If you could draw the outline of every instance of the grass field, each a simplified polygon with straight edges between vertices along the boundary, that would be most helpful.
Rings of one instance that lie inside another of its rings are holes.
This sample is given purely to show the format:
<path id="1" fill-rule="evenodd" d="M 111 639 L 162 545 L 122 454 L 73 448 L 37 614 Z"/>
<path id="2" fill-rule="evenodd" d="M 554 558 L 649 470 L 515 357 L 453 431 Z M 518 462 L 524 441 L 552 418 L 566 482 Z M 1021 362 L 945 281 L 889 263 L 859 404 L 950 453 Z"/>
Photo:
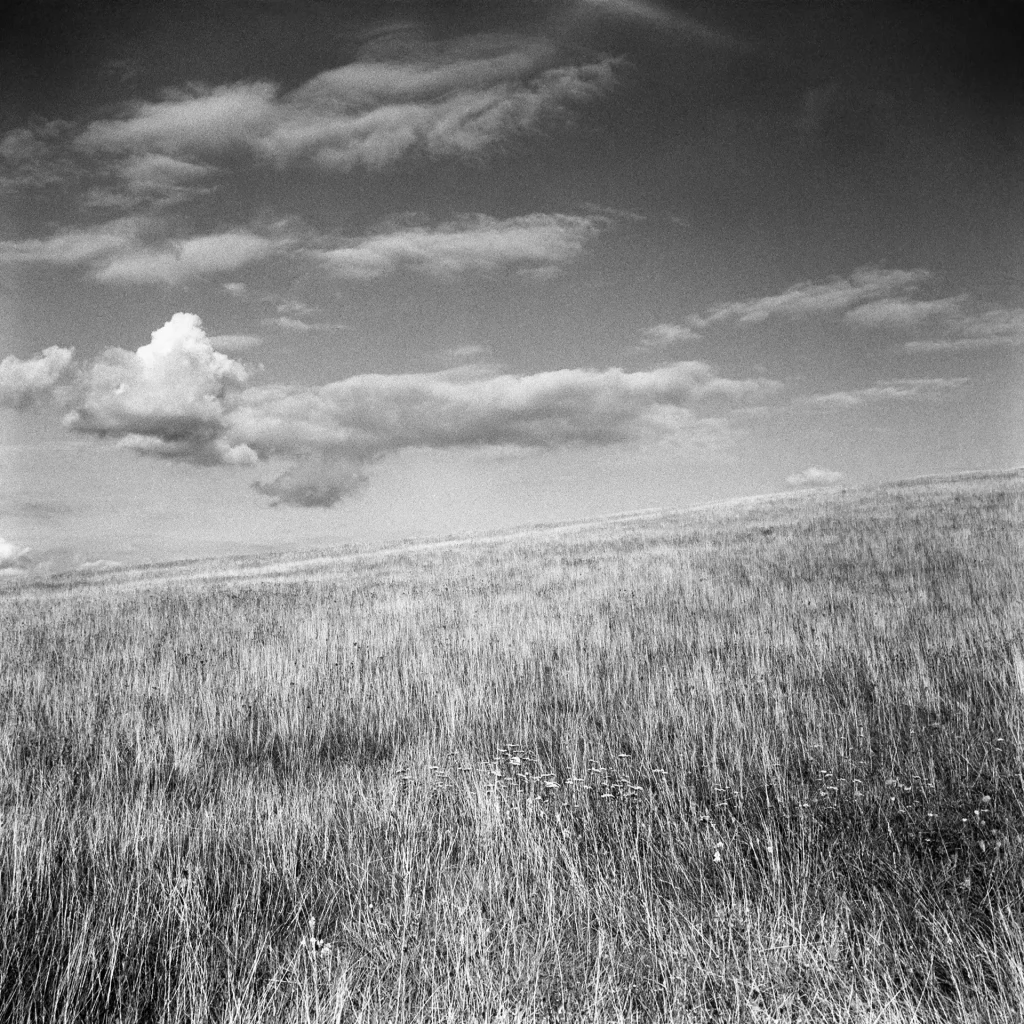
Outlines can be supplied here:
<path id="1" fill-rule="evenodd" d="M 5 584 L 0 604 L 0 1016 L 3 1021 L 813 1021 L 818 1022 L 1021 1021 L 1024 1007 L 1024 476 L 1012 474 L 764 500 L 671 515 L 643 516 L 488 540 L 273 563 L 206 563 Z"/>

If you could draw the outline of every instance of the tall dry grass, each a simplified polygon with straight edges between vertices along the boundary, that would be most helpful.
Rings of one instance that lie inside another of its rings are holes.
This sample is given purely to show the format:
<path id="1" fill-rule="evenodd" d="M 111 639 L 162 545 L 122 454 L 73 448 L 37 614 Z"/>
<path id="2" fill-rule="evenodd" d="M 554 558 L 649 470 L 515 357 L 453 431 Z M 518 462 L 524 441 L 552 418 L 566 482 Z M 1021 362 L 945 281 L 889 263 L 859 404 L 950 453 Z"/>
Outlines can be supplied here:
<path id="1" fill-rule="evenodd" d="M 227 563 L 12 586 L 0 597 L 0 1014 L 10 1021 L 1019 1021 L 1024 1015 L 1024 604 L 1021 599 L 1024 479 L 1009 476 L 748 503 L 710 511 L 622 520 L 507 539 L 318 560 L 278 570 Z"/>

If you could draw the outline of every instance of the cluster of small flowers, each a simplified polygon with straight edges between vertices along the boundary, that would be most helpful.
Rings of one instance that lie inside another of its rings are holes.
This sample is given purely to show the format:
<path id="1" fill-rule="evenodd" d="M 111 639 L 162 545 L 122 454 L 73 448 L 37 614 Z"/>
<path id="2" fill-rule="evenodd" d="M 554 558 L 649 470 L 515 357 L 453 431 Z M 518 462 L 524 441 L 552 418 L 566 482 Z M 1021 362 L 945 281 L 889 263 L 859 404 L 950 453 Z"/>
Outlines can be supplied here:
<path id="1" fill-rule="evenodd" d="M 572 776 L 566 780 L 568 785 L 572 785 L 582 792 L 591 792 L 601 800 L 626 799 L 634 799 L 644 794 L 644 788 L 633 780 L 629 773 L 629 754 L 618 754 L 618 764 L 610 768 L 599 764 L 596 759 L 589 759 L 585 776 Z"/>
<path id="2" fill-rule="evenodd" d="M 851 798 L 855 801 L 862 801 L 868 798 L 870 791 L 860 774 L 841 775 L 824 768 L 819 770 L 817 782 L 811 787 L 811 791 L 799 801 L 799 808 L 806 809 L 817 806 L 834 806 L 840 802 L 841 797 Z M 915 793 L 922 794 L 926 791 L 935 788 L 936 783 L 915 772 L 908 783 L 893 777 L 887 778 L 883 784 L 887 794 L 887 803 L 898 804 L 902 798 Z"/>
<path id="3" fill-rule="evenodd" d="M 980 797 L 978 806 L 972 810 L 970 816 L 962 816 L 958 822 L 963 829 L 969 830 L 972 840 L 977 842 L 979 850 L 983 853 L 987 852 L 991 849 L 998 852 L 1007 846 L 1007 836 L 992 822 L 992 797 L 986 794 Z M 937 816 L 933 813 L 929 813 L 930 819 Z"/>
<path id="4" fill-rule="evenodd" d="M 560 793 L 565 798 L 571 799 L 576 796 L 593 796 L 603 800 L 616 799 L 632 799 L 642 794 L 645 790 L 631 778 L 628 769 L 629 754 L 618 754 L 618 764 L 610 768 L 602 765 L 595 759 L 588 759 L 587 767 L 578 774 L 574 772 L 561 778 L 554 772 L 545 770 L 542 761 L 531 752 L 521 747 L 510 746 L 498 749 L 495 759 L 485 763 L 484 768 L 499 782 L 516 785 L 534 799 L 550 798 Z"/>
<path id="5" fill-rule="evenodd" d="M 333 959 L 338 952 L 338 947 L 332 943 L 316 936 L 316 917 L 311 915 L 308 925 L 308 931 L 300 941 L 300 950 L 315 961 L 328 961 Z"/>
<path id="6" fill-rule="evenodd" d="M 633 800 L 653 791 L 658 781 L 668 774 L 665 769 L 652 769 L 647 787 L 636 781 L 630 771 L 631 754 L 619 753 L 610 767 L 601 764 L 597 759 L 589 758 L 586 765 L 567 775 L 545 770 L 542 760 L 528 749 L 518 745 L 509 745 L 498 748 L 493 758 L 474 765 L 451 768 L 436 764 L 423 766 L 434 779 L 452 779 L 462 773 L 480 773 L 488 777 L 497 787 L 518 790 L 532 800 L 547 800 L 559 795 L 564 799 L 583 797 L 604 800 Z M 393 769 L 399 781 L 411 783 L 417 778 L 414 765 L 398 764 Z"/>

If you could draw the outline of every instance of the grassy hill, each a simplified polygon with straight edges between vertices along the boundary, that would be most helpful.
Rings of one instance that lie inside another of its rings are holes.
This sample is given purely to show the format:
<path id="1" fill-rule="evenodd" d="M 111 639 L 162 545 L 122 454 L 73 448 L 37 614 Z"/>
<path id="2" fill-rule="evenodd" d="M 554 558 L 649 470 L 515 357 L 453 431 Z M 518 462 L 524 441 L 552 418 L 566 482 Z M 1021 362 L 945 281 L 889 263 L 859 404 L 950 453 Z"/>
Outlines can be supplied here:
<path id="1" fill-rule="evenodd" d="M 0 602 L 0 1019 L 18 1021 L 1020 1021 L 1024 1009 L 1024 476 L 1010 474 L 768 499 L 670 515 L 651 514 L 506 536 L 372 551 L 118 570 L 5 587 Z"/>

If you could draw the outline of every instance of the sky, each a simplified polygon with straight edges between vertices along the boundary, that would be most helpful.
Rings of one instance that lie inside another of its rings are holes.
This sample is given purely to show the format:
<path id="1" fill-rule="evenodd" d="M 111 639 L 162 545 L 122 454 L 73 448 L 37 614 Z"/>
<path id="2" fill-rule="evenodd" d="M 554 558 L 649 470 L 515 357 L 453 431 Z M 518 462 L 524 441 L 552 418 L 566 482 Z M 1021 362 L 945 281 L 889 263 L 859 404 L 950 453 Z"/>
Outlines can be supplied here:
<path id="1" fill-rule="evenodd" d="M 199 3 L 21 0 L 0 30 L 0 573 L 54 572 L 86 566 L 474 533 L 796 489 L 853 486 L 922 475 L 1011 469 L 1024 464 L 1024 4 L 628 0 L 384 0 L 379 3 L 223 0 Z"/>

